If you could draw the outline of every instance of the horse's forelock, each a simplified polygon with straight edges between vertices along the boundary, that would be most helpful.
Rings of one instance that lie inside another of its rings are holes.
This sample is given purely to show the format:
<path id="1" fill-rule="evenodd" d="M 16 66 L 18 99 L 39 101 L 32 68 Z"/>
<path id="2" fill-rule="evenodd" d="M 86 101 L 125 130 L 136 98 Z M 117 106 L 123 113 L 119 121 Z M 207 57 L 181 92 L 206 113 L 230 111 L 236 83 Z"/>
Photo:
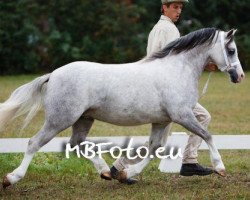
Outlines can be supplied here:
<path id="1" fill-rule="evenodd" d="M 181 52 L 190 50 L 199 45 L 202 45 L 206 43 L 211 44 L 215 36 L 217 29 L 215 28 L 206 28 L 196 31 L 192 32 L 184 36 L 177 39 L 169 44 L 163 49 L 155 53 L 147 59 L 150 61 L 150 60 L 154 60 L 158 58 L 162 58 L 170 54 L 170 53 L 177 54 Z"/>

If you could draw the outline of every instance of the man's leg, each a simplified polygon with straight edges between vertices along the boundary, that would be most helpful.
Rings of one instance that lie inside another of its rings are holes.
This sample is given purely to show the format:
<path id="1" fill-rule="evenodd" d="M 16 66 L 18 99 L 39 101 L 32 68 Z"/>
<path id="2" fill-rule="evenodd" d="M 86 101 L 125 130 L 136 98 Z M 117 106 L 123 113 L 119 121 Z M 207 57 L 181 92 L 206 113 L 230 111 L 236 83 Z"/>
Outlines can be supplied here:
<path id="1" fill-rule="evenodd" d="M 183 163 L 181 169 L 180 174 L 184 176 L 201 175 L 208 175 L 214 172 L 213 171 L 213 170 L 209 168 L 202 167 L 202 166 L 198 164 L 198 159 L 197 161 L 198 155 L 198 149 L 200 146 L 202 142 L 202 138 L 196 135 L 192 134 L 189 136 L 188 143 L 184 151 L 182 163 Z M 193 111 L 197 119 L 203 127 L 207 129 L 208 126 L 211 120 L 211 117 L 208 111 L 198 103 L 197 103 Z"/>

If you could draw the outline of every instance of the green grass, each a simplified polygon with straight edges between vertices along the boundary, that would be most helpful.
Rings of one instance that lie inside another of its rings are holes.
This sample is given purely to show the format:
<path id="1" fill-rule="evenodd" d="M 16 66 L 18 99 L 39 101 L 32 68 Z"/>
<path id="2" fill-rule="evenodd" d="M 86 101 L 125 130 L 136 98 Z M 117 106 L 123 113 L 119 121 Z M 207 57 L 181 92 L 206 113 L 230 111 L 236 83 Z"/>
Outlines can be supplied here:
<path id="1" fill-rule="evenodd" d="M 67 160 L 63 154 L 55 153 L 38 153 L 33 160 L 30 166 L 27 174 L 24 179 L 12 187 L 8 188 L 4 191 L 0 191 L 0 199 L 108 199 L 131 199 L 135 200 L 140 199 L 216 199 L 250 199 L 250 161 L 249 150 L 228 151 L 221 151 L 227 171 L 227 177 L 225 178 L 214 175 L 203 177 L 181 177 L 177 174 L 173 174 L 161 173 L 158 169 L 159 160 L 156 160 L 149 164 L 140 176 L 136 177 L 140 180 L 138 184 L 130 186 L 124 185 L 114 181 L 105 181 L 99 178 L 92 165 L 89 161 L 72 156 Z M 0 157 L 1 168 L 0 177 L 11 171 L 21 162 L 22 154 L 2 154 Z M 208 151 L 202 151 L 199 156 L 200 162 L 208 166 L 210 165 Z M 106 159 L 110 165 L 113 160 L 106 155 Z"/>
<path id="2" fill-rule="evenodd" d="M 247 78 L 250 74 L 250 73 L 246 73 L 246 79 L 240 84 L 234 84 L 229 81 L 229 76 L 219 72 L 212 75 L 206 96 L 199 101 L 210 113 L 212 117 L 212 120 L 209 127 L 210 132 L 217 134 L 249 134 L 250 130 L 250 94 L 249 90 L 250 86 L 250 80 Z M 146 125 L 134 127 L 120 127 L 97 121 L 96 120 L 91 130 L 89 136 L 103 136 L 122 135 L 126 136 L 133 135 L 148 135 L 150 131 L 150 125 Z M 31 123 L 21 134 L 19 130 L 22 125 L 23 118 L 21 117 L 17 119 L 11 124 L 8 127 L 5 132 L 1 133 L 0 137 L 32 137 L 40 128 L 44 121 L 44 115 L 41 110 Z M 15 89 L 21 85 L 30 81 L 36 77 L 35 75 L 24 76 L 16 76 L 0 77 L 0 102 L 5 101 L 14 89 Z M 208 73 L 204 73 L 200 82 L 200 91 L 203 86 L 208 76 Z M 174 125 L 172 131 L 187 131 L 180 126 Z M 59 136 L 71 136 L 71 130 L 69 129 L 60 134 Z"/>

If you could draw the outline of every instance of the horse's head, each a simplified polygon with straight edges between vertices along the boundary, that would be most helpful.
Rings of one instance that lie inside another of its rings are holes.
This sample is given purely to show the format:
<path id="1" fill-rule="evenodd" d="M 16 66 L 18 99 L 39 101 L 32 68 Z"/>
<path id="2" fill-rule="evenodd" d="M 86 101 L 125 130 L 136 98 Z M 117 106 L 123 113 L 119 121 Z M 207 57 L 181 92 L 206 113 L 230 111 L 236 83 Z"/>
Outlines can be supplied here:
<path id="1" fill-rule="evenodd" d="M 224 72 L 225 71 L 229 73 L 232 82 L 235 83 L 240 83 L 241 81 L 245 76 L 240 62 L 238 56 L 237 48 L 235 43 L 234 40 L 234 35 L 236 31 L 236 30 L 233 29 L 227 32 L 222 31 L 218 31 L 218 38 L 214 47 L 212 51 L 211 56 L 212 60 L 216 63 L 219 69 Z"/>

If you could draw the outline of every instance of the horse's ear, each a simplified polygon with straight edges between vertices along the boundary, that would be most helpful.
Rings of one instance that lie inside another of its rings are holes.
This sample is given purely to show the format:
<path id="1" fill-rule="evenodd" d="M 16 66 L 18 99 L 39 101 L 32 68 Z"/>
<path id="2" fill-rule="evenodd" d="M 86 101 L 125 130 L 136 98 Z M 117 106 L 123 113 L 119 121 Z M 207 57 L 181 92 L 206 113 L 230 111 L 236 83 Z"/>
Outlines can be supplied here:
<path id="1" fill-rule="evenodd" d="M 233 29 L 233 34 L 234 36 L 237 31 L 237 29 Z"/>
<path id="2" fill-rule="evenodd" d="M 231 30 L 227 32 L 226 38 L 230 38 L 234 36 L 234 35 L 237 30 L 238 29 L 231 29 Z"/>

